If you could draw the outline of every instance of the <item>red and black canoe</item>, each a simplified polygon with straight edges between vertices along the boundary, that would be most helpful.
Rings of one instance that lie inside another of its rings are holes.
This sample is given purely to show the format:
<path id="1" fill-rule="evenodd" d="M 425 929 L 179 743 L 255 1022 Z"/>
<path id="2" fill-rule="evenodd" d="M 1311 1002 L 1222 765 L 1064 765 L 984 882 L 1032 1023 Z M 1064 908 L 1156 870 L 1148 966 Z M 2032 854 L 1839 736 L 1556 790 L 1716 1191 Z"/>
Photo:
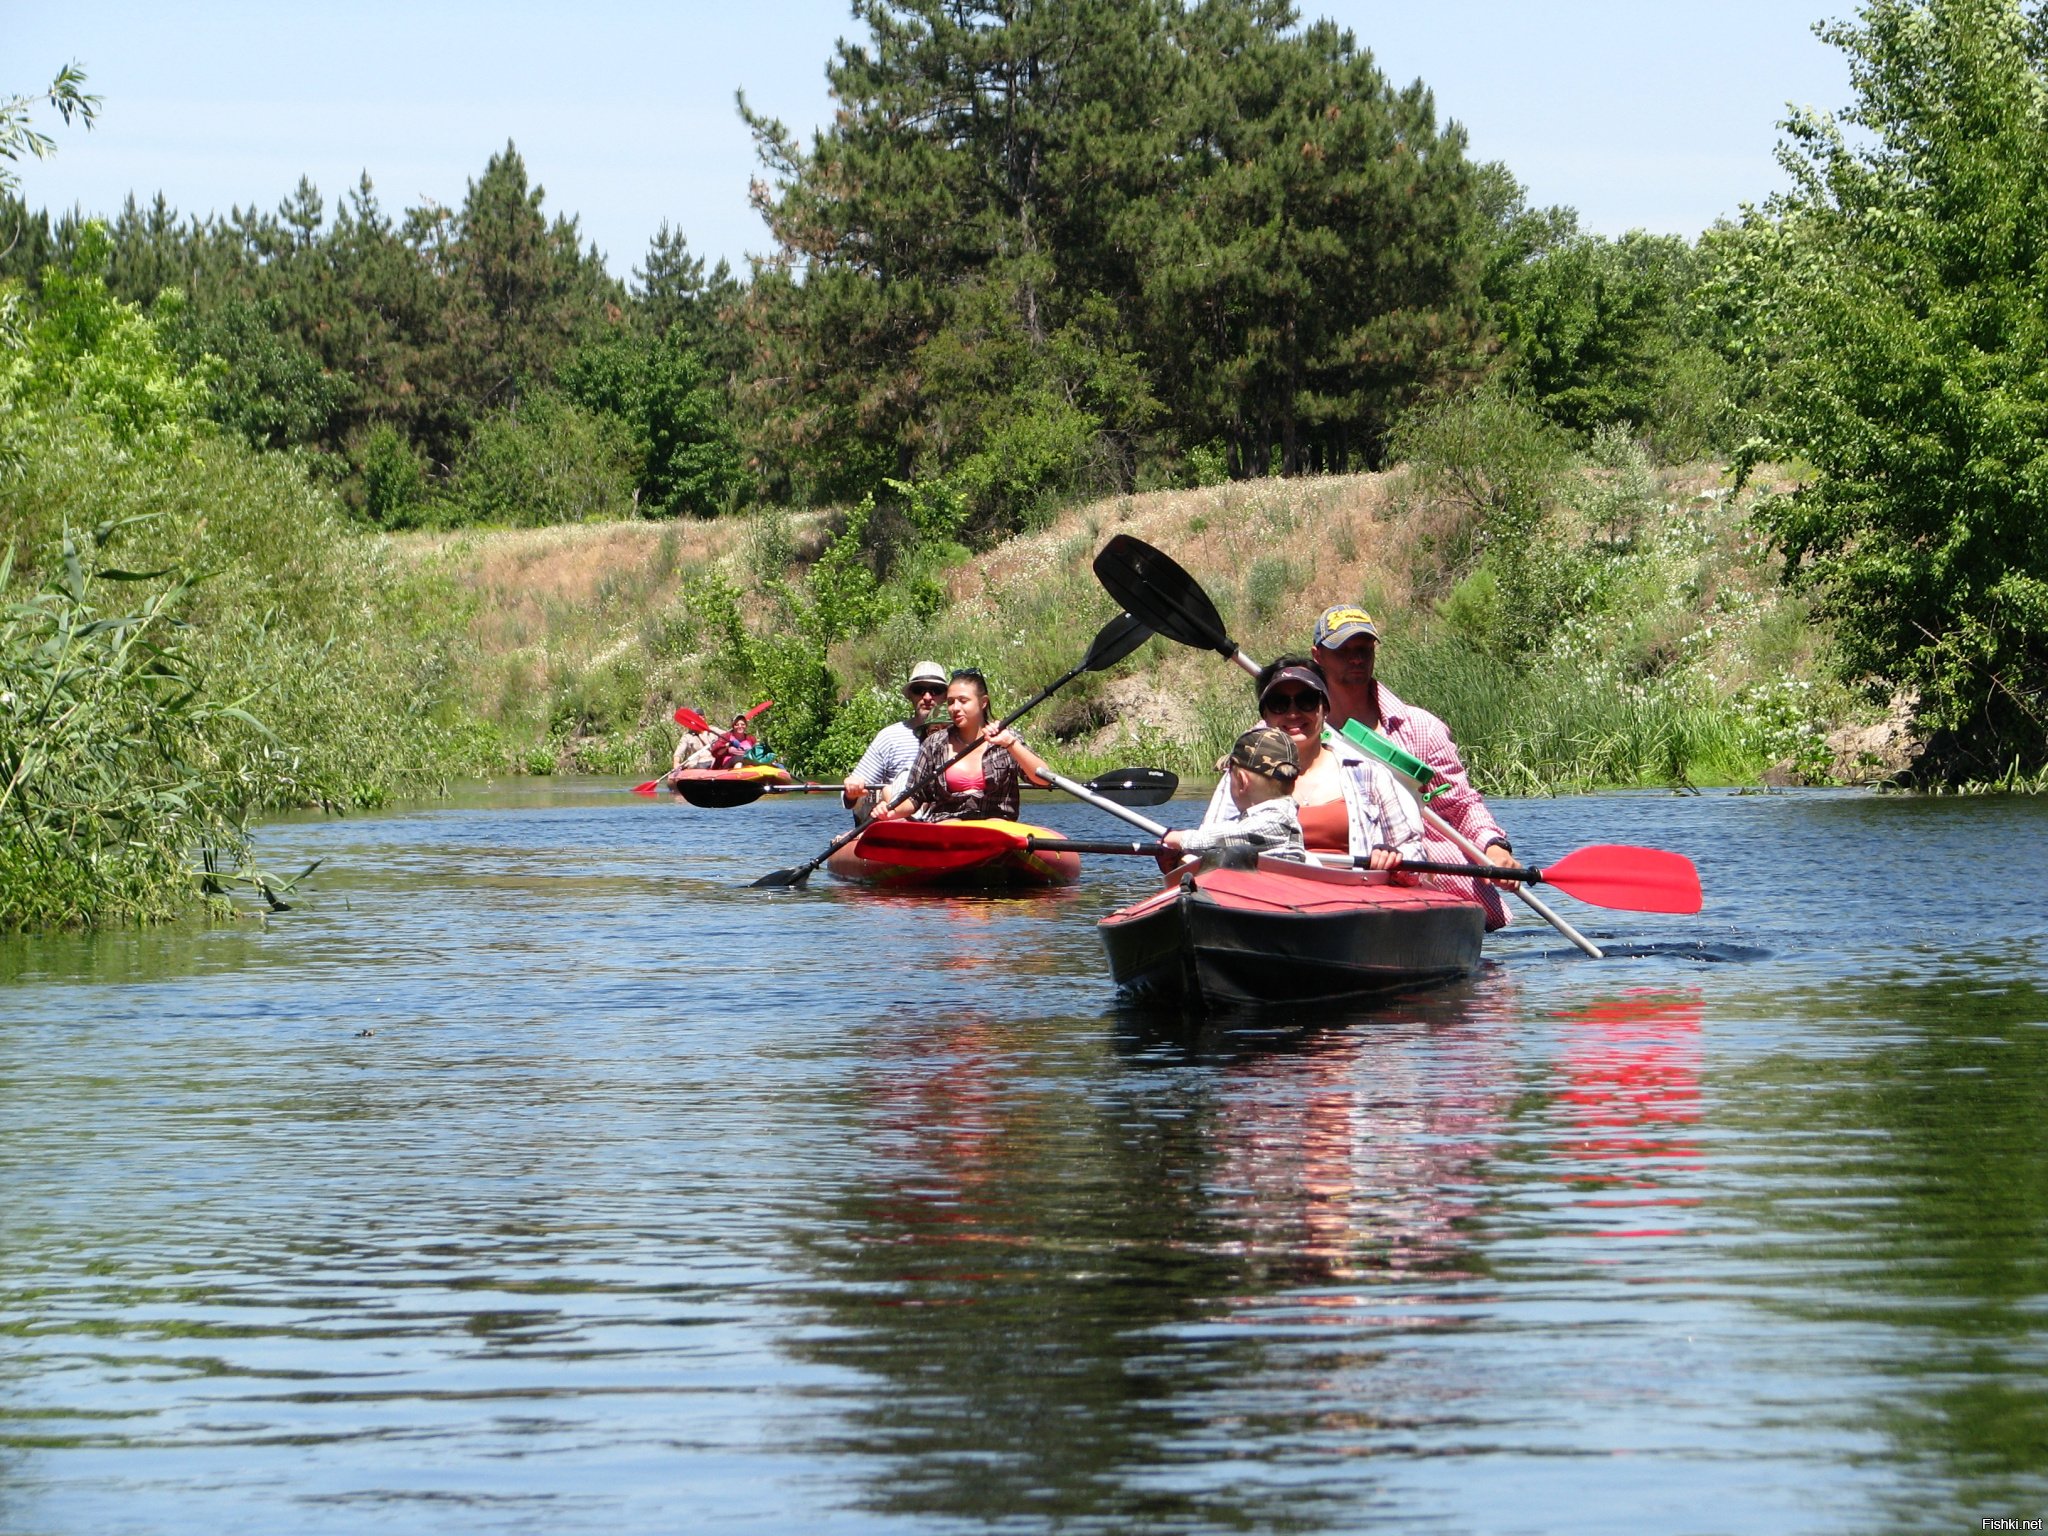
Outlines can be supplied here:
<path id="1" fill-rule="evenodd" d="M 1476 903 L 1430 887 L 1389 884 L 1361 873 L 1260 858 L 1255 867 L 1199 869 L 1145 901 L 1117 910 L 1098 924 L 1115 983 L 1131 997 L 1197 1008 L 1333 1002 L 1409 991 L 1461 979 L 1477 969 L 1484 933 L 1484 910 Z"/>

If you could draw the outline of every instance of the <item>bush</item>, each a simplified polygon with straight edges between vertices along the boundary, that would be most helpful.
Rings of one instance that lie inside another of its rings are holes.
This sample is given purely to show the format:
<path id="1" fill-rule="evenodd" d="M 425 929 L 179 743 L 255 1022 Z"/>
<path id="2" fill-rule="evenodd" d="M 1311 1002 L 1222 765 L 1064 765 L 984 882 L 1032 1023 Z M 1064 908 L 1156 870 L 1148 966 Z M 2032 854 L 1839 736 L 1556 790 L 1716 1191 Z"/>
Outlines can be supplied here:
<path id="1" fill-rule="evenodd" d="M 630 516 L 635 509 L 633 450 L 627 431 L 615 420 L 592 413 L 562 395 L 537 390 L 513 408 L 482 421 L 458 458 L 443 514 L 449 522 L 537 526 Z"/>
<path id="2" fill-rule="evenodd" d="M 248 807 L 234 780 L 211 771 L 219 759 L 216 732 L 231 718 L 256 727 L 247 714 L 211 695 L 176 645 L 177 616 L 191 588 L 179 581 L 112 615 L 101 606 L 104 581 L 86 574 L 92 549 L 67 536 L 61 543 L 62 578 L 40 594 L 0 606 L 0 930 L 167 917 L 191 900 L 199 888 L 190 864 L 202 851 L 237 861 L 246 845 L 242 824 Z M 0 559 L 0 590 L 11 576 L 11 551 Z"/>
<path id="3" fill-rule="evenodd" d="M 418 526 L 428 508 L 429 488 L 426 465 L 408 438 L 389 423 L 380 423 L 369 434 L 356 458 L 364 516 L 372 523 L 385 528 L 400 529 Z"/>

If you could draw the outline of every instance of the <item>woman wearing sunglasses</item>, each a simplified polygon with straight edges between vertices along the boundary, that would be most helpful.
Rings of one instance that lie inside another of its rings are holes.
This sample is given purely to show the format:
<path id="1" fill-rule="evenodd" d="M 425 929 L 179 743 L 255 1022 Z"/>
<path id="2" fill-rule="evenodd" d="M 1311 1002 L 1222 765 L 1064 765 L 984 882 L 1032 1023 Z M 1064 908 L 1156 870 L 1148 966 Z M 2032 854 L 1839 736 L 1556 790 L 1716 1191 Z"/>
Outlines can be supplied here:
<path id="1" fill-rule="evenodd" d="M 1284 732 L 1295 746 L 1299 769 L 1293 792 L 1307 850 L 1369 857 L 1374 869 L 1390 869 L 1398 860 L 1422 857 L 1423 824 L 1412 802 L 1386 768 L 1339 736 L 1325 736 L 1329 705 L 1328 688 L 1320 669 L 1308 658 L 1285 655 L 1268 664 L 1258 675 L 1256 687 L 1262 721 Z M 1227 781 L 1212 798 L 1203 826 L 1230 815 Z"/>
<path id="2" fill-rule="evenodd" d="M 908 816 L 927 821 L 966 818 L 1015 820 L 1020 808 L 1021 778 L 1041 786 L 1051 783 L 1045 763 L 1010 730 L 987 735 L 991 713 L 987 679 L 976 669 L 964 668 L 952 672 L 944 699 L 951 725 L 926 737 L 910 775 L 907 801 L 893 810 L 877 811 L 877 816 Z"/>
<path id="3" fill-rule="evenodd" d="M 853 811 L 857 822 L 865 823 L 879 807 L 903 792 L 938 705 L 946 697 L 949 675 L 937 662 L 917 661 L 901 690 L 912 708 L 909 718 L 892 722 L 877 733 L 843 783 L 843 803 Z"/>

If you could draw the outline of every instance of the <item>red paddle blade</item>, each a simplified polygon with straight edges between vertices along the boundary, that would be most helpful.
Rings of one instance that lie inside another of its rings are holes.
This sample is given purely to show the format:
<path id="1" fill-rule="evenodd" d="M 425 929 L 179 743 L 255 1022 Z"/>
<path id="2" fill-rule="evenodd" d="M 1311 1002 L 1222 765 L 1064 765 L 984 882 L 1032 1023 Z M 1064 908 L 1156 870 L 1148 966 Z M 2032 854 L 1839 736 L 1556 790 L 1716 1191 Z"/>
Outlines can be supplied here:
<path id="1" fill-rule="evenodd" d="M 661 787 L 661 781 L 655 780 L 642 783 L 633 787 L 632 793 L 651 796 L 657 793 Z"/>
<path id="2" fill-rule="evenodd" d="M 968 868 L 1024 846 L 1022 837 L 990 827 L 941 822 L 888 821 L 871 824 L 853 845 L 857 856 L 873 862 L 937 871 Z"/>
<path id="3" fill-rule="evenodd" d="M 773 707 L 774 700 L 764 700 L 746 711 L 743 718 L 750 720 L 756 716 Z"/>
<path id="4" fill-rule="evenodd" d="M 1542 870 L 1543 881 L 1588 904 L 1622 910 L 1690 914 L 1700 913 L 1704 896 L 1694 864 L 1681 855 L 1657 849 L 1624 845 L 1592 845 L 1573 852 Z"/>
<path id="5" fill-rule="evenodd" d="M 677 723 L 694 732 L 707 732 L 713 729 L 709 721 L 697 711 L 686 706 L 680 706 L 674 713 L 674 718 Z"/>

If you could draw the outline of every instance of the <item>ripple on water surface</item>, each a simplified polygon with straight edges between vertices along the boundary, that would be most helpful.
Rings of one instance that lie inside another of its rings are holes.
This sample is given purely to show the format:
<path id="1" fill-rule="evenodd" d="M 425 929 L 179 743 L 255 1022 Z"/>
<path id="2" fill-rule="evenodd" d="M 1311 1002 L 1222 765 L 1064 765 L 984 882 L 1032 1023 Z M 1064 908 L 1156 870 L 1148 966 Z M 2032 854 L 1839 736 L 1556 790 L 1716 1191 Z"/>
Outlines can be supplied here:
<path id="1" fill-rule="evenodd" d="M 1954 1529 L 1988 1515 L 2038 1516 L 2048 1496 L 2043 1301 L 2048 1294 L 2048 1012 L 2040 988 L 2041 902 L 1993 874 L 2048 829 L 2036 804 L 1807 795 L 1623 796 L 1507 805 L 1519 845 L 1551 856 L 1594 840 L 1674 846 L 1698 858 L 1710 903 L 1698 920 L 1569 909 L 1617 958 L 1595 965 L 1527 921 L 1494 938 L 1473 982 L 1352 1016 L 1176 1026 L 1114 1007 L 1091 920 L 1143 888 L 1143 871 L 1104 859 L 1072 891 L 1024 898 L 881 898 L 828 883 L 775 893 L 744 882 L 812 855 L 837 828 L 831 806 L 785 802 L 711 814 L 573 785 L 528 787 L 370 819 L 279 823 L 264 840 L 277 868 L 326 857 L 302 907 L 267 928 L 80 936 L 1 945 L 0 1530 L 674 1529 L 1348 1529 L 1374 1522 L 1522 1531 Z M 1099 832 L 1085 808 L 1043 806 L 1052 825 Z"/>

